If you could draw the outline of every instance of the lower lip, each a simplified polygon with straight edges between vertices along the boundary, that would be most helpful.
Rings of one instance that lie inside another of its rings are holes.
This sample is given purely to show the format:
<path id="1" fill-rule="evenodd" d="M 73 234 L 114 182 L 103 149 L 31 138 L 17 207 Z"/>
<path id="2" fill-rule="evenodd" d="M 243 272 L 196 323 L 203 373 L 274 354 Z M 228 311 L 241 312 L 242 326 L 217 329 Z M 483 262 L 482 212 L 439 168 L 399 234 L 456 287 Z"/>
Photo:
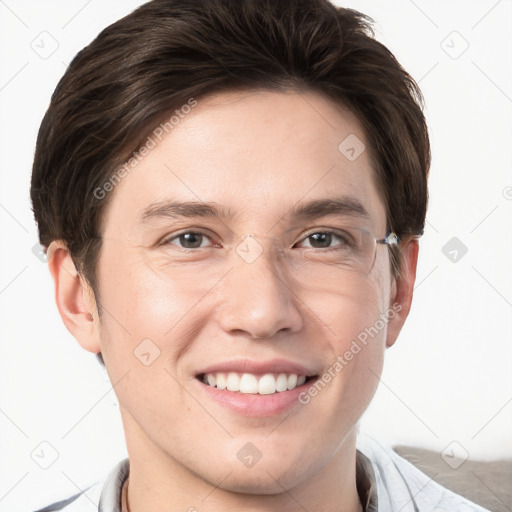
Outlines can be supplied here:
<path id="1" fill-rule="evenodd" d="M 211 399 L 231 410 L 239 414 L 254 417 L 261 417 L 278 415 L 292 408 L 295 404 L 299 404 L 298 397 L 303 392 L 310 386 L 313 380 L 291 390 L 266 395 L 252 394 L 248 394 L 219 389 L 208 385 L 196 379 L 203 392 Z"/>

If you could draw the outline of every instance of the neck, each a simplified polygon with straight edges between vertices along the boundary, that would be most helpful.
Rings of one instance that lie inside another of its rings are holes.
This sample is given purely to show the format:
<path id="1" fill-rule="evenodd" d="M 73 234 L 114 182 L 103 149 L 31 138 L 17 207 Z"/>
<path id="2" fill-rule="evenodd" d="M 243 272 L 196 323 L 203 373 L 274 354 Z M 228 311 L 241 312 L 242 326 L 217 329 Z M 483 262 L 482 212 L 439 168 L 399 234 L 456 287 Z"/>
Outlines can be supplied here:
<path id="1" fill-rule="evenodd" d="M 244 512 L 294 512 L 298 510 L 321 510 L 327 512 L 363 512 L 357 491 L 356 482 L 356 428 L 349 433 L 333 457 L 308 478 L 302 479 L 300 475 L 295 477 L 295 485 L 282 486 L 278 478 L 274 478 L 273 487 L 271 491 L 246 492 L 240 492 L 241 487 L 233 484 L 231 472 L 219 469 L 216 481 L 209 482 L 180 463 L 154 445 L 146 436 L 133 436 L 136 429 L 129 429 L 125 423 L 126 438 L 130 460 L 130 472 L 128 484 L 124 489 L 129 512 L 150 512 L 156 510 L 182 510 L 192 512 L 207 510 L 211 512 L 224 512 L 228 510 L 236 510 Z"/>

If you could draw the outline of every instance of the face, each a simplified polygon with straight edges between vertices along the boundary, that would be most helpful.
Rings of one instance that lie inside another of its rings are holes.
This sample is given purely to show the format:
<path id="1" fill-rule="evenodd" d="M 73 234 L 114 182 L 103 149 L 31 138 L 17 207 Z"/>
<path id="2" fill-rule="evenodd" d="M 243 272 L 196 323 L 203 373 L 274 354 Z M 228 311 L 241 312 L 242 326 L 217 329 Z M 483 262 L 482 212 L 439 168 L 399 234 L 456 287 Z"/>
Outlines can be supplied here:
<path id="1" fill-rule="evenodd" d="M 374 394 L 382 367 L 388 326 L 381 320 L 393 303 L 395 284 L 390 272 L 388 248 L 378 244 L 373 263 L 364 273 L 346 251 L 345 227 L 365 229 L 380 239 L 386 235 L 385 211 L 367 150 L 356 157 L 341 144 L 349 135 L 368 145 L 356 116 L 317 93 L 231 93 L 201 99 L 116 187 L 106 212 L 98 274 L 102 319 L 94 319 L 98 344 L 120 404 L 130 456 L 148 454 L 161 463 L 178 467 L 213 485 L 239 492 L 275 493 L 304 482 L 333 465 L 345 441 L 354 434 L 356 424 Z"/>

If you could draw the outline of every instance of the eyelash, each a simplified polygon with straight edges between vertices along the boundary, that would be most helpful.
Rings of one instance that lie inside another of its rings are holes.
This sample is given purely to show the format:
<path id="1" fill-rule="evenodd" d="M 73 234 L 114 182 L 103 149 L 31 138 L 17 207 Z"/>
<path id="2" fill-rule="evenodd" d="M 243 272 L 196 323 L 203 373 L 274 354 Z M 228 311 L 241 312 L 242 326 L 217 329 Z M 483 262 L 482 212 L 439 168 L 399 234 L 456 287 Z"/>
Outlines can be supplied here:
<path id="1" fill-rule="evenodd" d="M 164 246 L 167 245 L 176 245 L 180 249 L 188 251 L 194 251 L 205 247 L 190 248 L 182 247 L 171 243 L 172 241 L 180 238 L 181 236 L 189 234 L 199 235 L 210 239 L 211 237 L 207 234 L 199 230 L 197 231 L 185 231 L 164 239 L 160 244 Z M 302 242 L 306 240 L 315 234 L 329 234 L 341 240 L 345 239 L 345 242 L 350 245 L 351 241 L 347 239 L 348 235 L 346 237 L 338 232 L 332 230 L 328 230 L 316 229 L 315 231 L 311 231 L 300 239 L 297 243 Z M 312 249 L 323 250 L 329 250 L 336 249 L 337 245 L 332 247 L 322 248 L 321 249 L 310 247 L 308 247 Z"/>

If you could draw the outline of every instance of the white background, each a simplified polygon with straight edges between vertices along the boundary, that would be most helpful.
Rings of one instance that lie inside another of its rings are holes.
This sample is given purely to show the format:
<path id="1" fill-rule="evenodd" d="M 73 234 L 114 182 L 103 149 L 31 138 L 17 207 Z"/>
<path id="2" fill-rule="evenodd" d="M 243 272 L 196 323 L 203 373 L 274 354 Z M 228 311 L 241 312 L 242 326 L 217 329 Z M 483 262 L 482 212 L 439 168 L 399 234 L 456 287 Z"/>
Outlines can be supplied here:
<path id="1" fill-rule="evenodd" d="M 420 84 L 426 99 L 433 154 L 427 229 L 422 240 L 416 289 L 411 314 L 396 345 L 389 350 L 379 390 L 364 418 L 363 429 L 386 442 L 426 447 L 442 452 L 445 448 L 474 459 L 512 458 L 512 235 L 512 0 L 453 1 L 397 0 L 383 2 L 356 0 L 341 4 L 361 11 L 375 18 L 377 35 Z M 0 512 L 28 510 L 76 493 L 127 455 L 117 403 L 106 374 L 92 355 L 82 350 L 64 327 L 53 300 L 53 287 L 47 267 L 31 252 L 38 239 L 29 203 L 29 183 L 36 133 L 55 86 L 73 56 L 103 28 L 139 5 L 140 1 L 73 0 L 59 1 L 0 0 L 0 221 L 2 240 L 0 271 L 1 350 L 0 367 Z M 454 263 L 441 250 L 455 236 L 469 249 Z M 59 45 L 55 52 L 43 60 L 34 49 L 43 36 L 46 49 Z M 44 471 L 30 455 L 35 449 L 40 463 L 49 462 L 55 449 L 58 460 Z"/>

